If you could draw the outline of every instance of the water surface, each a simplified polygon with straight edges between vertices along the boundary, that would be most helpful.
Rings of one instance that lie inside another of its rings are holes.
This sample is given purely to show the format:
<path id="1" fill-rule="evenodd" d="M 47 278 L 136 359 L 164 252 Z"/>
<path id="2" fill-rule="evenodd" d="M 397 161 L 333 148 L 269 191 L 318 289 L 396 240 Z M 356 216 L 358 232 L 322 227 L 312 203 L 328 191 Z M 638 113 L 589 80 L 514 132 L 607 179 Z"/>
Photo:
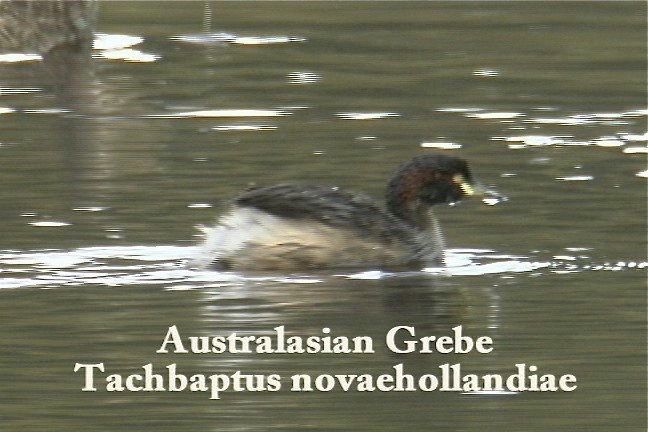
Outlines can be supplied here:
<path id="1" fill-rule="evenodd" d="M 0 294 L 1 298 L 0 415 L 4 430 L 216 430 L 220 431 L 307 430 L 545 430 L 646 431 L 646 86 L 646 4 L 639 2 L 427 2 L 241 2 L 107 2 L 100 5 L 94 50 L 55 61 L 50 57 L 0 57 L 0 213 Z M 400 274 L 369 270 L 286 274 L 239 274 L 189 270 L 184 263 L 196 252 L 197 224 L 210 224 L 238 191 L 250 185 L 290 181 L 337 185 L 381 197 L 384 184 L 396 165 L 413 156 L 437 150 L 469 159 L 475 176 L 506 194 L 510 200 L 491 206 L 473 200 L 438 210 L 449 244 L 448 268 Z M 534 364 L 544 373 L 576 375 L 576 392 L 469 394 L 438 392 L 224 392 L 219 401 L 202 392 L 82 392 L 83 376 L 72 371 L 75 363 L 104 362 L 110 373 L 139 373 L 148 362 L 163 370 L 171 362 L 187 373 L 313 374 L 385 373 L 401 362 L 412 375 L 432 373 L 443 363 L 458 363 L 473 373 L 509 373 L 516 363 Z M 370 335 L 376 342 L 376 353 L 352 355 L 155 354 L 170 325 L 177 325 L 184 335 L 268 334 L 282 324 L 291 335 L 318 335 L 325 326 L 337 335 Z M 414 326 L 420 335 L 441 335 L 460 324 L 468 335 L 493 337 L 495 350 L 489 354 L 393 354 L 383 345 L 385 332 L 397 325 Z"/>

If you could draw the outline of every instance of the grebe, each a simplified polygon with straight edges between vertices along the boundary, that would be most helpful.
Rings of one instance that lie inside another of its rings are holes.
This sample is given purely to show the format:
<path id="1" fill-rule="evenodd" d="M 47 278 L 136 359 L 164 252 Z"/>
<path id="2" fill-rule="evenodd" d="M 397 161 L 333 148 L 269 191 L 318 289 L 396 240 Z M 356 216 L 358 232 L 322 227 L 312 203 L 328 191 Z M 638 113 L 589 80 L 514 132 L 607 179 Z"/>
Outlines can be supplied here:
<path id="1" fill-rule="evenodd" d="M 373 268 L 386 269 L 413 268 L 443 264 L 444 242 L 439 223 L 430 209 L 435 204 L 456 202 L 467 196 L 485 194 L 504 198 L 475 184 L 466 161 L 457 157 L 439 154 L 429 154 L 415 157 L 400 167 L 387 185 L 385 208 L 366 195 L 346 192 L 333 187 L 286 184 L 248 189 L 237 197 L 230 212 L 221 217 L 215 227 L 202 228 L 205 238 L 197 256 L 191 261 L 193 267 L 223 270 L 292 270 L 338 268 Z"/>

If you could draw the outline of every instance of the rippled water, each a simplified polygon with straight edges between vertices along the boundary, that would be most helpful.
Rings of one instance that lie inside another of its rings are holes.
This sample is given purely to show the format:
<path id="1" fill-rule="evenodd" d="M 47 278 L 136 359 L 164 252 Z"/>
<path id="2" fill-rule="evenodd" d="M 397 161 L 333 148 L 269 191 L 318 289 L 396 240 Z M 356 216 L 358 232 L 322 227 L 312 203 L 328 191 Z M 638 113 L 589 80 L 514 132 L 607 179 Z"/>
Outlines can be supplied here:
<path id="1" fill-rule="evenodd" d="M 1 299 L 0 416 L 4 430 L 301 430 L 546 430 L 646 431 L 646 162 L 647 142 L 645 3 L 636 2 L 555 3 L 531 2 L 334 2 L 223 2 L 106 2 L 101 5 L 92 52 L 62 56 L 0 51 L 0 215 L 0 295 Z M 413 156 L 436 150 L 467 158 L 480 182 L 495 186 L 510 199 L 495 203 L 471 201 L 437 209 L 449 244 L 447 267 L 397 273 L 369 269 L 282 274 L 196 271 L 184 264 L 197 253 L 198 225 L 211 223 L 239 190 L 249 185 L 291 181 L 335 185 L 379 196 L 395 166 Z M 437 372 L 441 363 L 459 363 L 471 373 L 510 373 L 516 363 L 536 364 L 542 373 L 576 375 L 578 390 L 558 393 L 349 392 L 223 392 L 219 401 L 202 392 L 82 392 L 83 376 L 72 371 L 76 363 L 105 363 L 107 373 L 138 374 L 148 362 L 160 370 L 172 362 L 188 374 L 362 374 L 389 374 L 397 363 L 416 376 Z M 156 354 L 171 325 L 177 325 L 184 336 L 269 334 L 280 325 L 291 335 L 319 335 L 326 326 L 335 335 L 373 337 L 376 353 L 344 355 Z M 444 335 L 460 324 L 468 335 L 493 337 L 494 349 L 490 354 L 395 354 L 385 348 L 385 333 L 399 325 L 414 326 L 418 335 Z"/>

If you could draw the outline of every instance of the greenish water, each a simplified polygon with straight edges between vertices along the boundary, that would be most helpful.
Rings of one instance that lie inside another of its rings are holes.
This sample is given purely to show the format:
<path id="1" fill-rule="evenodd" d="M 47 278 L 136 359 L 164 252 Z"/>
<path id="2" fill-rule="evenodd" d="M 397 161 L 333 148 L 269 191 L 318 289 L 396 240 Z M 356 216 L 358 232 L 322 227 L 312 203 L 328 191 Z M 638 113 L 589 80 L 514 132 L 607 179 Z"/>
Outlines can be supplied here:
<path id="1" fill-rule="evenodd" d="M 102 2 L 96 31 L 128 52 L 102 49 L 60 60 L 10 62 L 0 57 L 0 330 L 0 419 L 2 430 L 265 431 L 517 430 L 646 431 L 646 4 L 640 2 Z M 415 155 L 440 150 L 469 159 L 474 175 L 508 195 L 509 201 L 490 207 L 474 201 L 438 210 L 449 244 L 449 268 L 401 274 L 374 271 L 285 274 L 236 274 L 188 270 L 183 263 L 196 252 L 196 225 L 212 223 L 236 193 L 249 185 L 291 181 L 337 185 L 379 196 L 394 166 Z M 518 362 L 537 366 L 541 374 L 576 375 L 579 387 L 573 392 L 500 393 L 341 391 L 291 392 L 288 378 L 295 374 L 386 374 L 401 362 L 411 375 L 435 374 L 442 363 L 460 363 L 466 373 L 509 375 Z M 373 354 L 156 354 L 171 325 L 177 325 L 183 336 L 266 335 L 282 324 L 290 335 L 321 335 L 325 326 L 335 335 L 369 336 L 376 342 Z M 208 392 L 107 392 L 102 378 L 110 373 L 137 374 L 150 362 L 160 371 L 173 362 L 185 374 L 279 374 L 284 380 L 278 392 L 223 391 L 219 400 L 210 400 Z M 400 325 L 416 327 L 417 335 L 446 335 L 459 324 L 467 335 L 493 338 L 491 354 L 395 354 L 385 347 L 385 333 Z M 73 366 L 101 362 L 106 366 L 96 392 L 83 392 L 84 378 Z M 120 34 L 144 38 L 132 46 Z"/>

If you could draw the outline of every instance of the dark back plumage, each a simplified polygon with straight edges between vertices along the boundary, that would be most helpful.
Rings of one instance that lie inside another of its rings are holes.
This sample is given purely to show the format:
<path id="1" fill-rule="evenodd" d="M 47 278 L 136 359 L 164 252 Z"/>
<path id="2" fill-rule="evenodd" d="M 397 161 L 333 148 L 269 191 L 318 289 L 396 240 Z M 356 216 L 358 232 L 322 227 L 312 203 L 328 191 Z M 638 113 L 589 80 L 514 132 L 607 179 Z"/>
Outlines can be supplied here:
<path id="1" fill-rule="evenodd" d="M 342 191 L 336 188 L 313 185 L 278 184 L 273 186 L 254 188 L 243 193 L 234 200 L 237 205 L 243 207 L 252 207 L 279 217 L 298 219 L 310 219 L 331 226 L 354 230 L 366 235 L 377 236 L 386 241 L 393 239 L 409 239 L 414 236 L 411 227 L 396 217 L 388 213 L 371 198 L 366 195 Z"/>

